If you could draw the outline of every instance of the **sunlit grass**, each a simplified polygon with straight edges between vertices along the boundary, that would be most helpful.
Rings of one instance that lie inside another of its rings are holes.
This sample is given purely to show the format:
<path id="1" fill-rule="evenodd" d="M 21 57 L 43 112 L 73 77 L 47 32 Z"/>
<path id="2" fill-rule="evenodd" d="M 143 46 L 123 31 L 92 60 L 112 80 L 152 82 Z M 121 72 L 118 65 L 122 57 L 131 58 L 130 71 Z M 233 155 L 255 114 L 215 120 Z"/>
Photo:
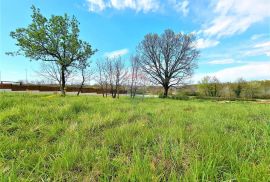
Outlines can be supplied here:
<path id="1" fill-rule="evenodd" d="M 69 96 L 65 97 L 44 95 L 10 94 L 5 93 L 0 95 L 0 181 L 42 181 L 106 181 L 110 180 L 119 181 L 177 181 L 181 180 L 188 181 L 223 181 L 227 180 L 248 181 L 270 181 L 270 104 L 258 104 L 254 102 L 236 102 L 224 103 L 212 101 L 194 100 L 184 101 L 148 98 L 143 101 L 139 99 L 132 100 L 124 97 L 114 100 L 110 98 L 106 99 L 95 96 Z"/>

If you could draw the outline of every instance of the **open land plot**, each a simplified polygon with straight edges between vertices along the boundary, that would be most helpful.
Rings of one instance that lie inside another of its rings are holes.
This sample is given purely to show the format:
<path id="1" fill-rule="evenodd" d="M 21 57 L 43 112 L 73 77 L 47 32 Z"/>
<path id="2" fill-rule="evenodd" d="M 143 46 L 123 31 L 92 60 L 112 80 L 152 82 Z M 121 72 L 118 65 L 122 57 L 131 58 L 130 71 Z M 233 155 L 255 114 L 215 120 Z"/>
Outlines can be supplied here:
<path id="1" fill-rule="evenodd" d="M 0 181 L 106 181 L 110 180 L 115 181 L 217 181 L 233 180 L 240 181 L 270 181 L 270 105 L 266 103 L 259 104 L 255 102 L 221 102 L 198 100 L 183 101 L 166 99 L 151 98 L 130 100 L 127 96 L 119 99 L 104 98 L 97 96 L 70 96 L 62 97 L 54 95 L 1 93 L 0 98 Z"/>

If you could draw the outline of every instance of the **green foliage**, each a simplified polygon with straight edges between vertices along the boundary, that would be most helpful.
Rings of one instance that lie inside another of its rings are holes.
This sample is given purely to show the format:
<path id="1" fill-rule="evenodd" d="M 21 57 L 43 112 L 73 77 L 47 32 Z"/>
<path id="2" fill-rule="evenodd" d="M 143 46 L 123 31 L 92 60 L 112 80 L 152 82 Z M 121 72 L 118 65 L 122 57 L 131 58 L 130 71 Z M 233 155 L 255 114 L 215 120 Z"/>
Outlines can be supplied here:
<path id="1" fill-rule="evenodd" d="M 238 99 L 241 95 L 241 94 L 246 87 L 247 83 L 244 79 L 240 78 L 236 81 L 237 82 L 231 84 L 232 89 L 235 94 L 235 95 Z"/>
<path id="2" fill-rule="evenodd" d="M 189 96 L 199 96 L 200 94 L 198 90 L 196 85 L 188 85 L 181 87 L 177 90 L 177 94 L 179 94 Z"/>
<path id="3" fill-rule="evenodd" d="M 172 95 L 171 98 L 177 100 L 188 100 L 189 98 L 189 96 L 181 93 L 176 94 L 178 95 Z"/>
<path id="4" fill-rule="evenodd" d="M 260 86 L 260 83 L 256 81 L 252 81 L 254 82 L 249 82 L 246 84 L 245 91 L 245 96 L 248 98 L 255 98 L 256 95 Z"/>
<path id="5" fill-rule="evenodd" d="M 74 16 L 71 18 L 66 14 L 63 16 L 58 16 L 52 15 L 49 20 L 41 14 L 39 9 L 34 6 L 32 6 L 33 13 L 31 17 L 32 17 L 32 23 L 25 28 L 19 28 L 9 34 L 17 41 L 16 45 L 20 48 L 16 53 L 9 53 L 7 54 L 15 55 L 20 54 L 25 56 L 33 60 L 39 60 L 51 62 L 56 62 L 60 66 L 62 74 L 61 73 L 62 81 L 62 91 L 64 91 L 65 83 L 65 72 L 69 72 L 69 69 L 75 68 L 83 68 L 88 66 L 87 61 L 97 50 L 92 50 L 92 46 L 88 43 L 79 39 L 79 23 Z"/>
<path id="6" fill-rule="evenodd" d="M 188 96 L 184 95 L 174 95 L 176 96 L 172 96 L 171 98 L 177 100 L 187 100 L 190 98 Z"/>
<path id="7" fill-rule="evenodd" d="M 209 96 L 216 97 L 220 96 L 221 85 L 218 79 L 214 76 L 214 77 L 207 76 L 203 78 L 199 83 L 199 87 L 201 91 L 202 94 L 206 96 Z"/>
<path id="8" fill-rule="evenodd" d="M 257 98 L 266 99 L 270 97 L 270 82 L 266 80 L 264 81 L 246 81 L 241 78 L 231 83 L 229 82 L 225 83 L 221 83 L 214 77 L 205 76 L 196 86 L 192 85 L 190 86 L 185 88 L 185 90 L 191 92 L 195 93 L 199 91 L 201 97 L 221 97 L 225 99 L 233 99 L 235 98 L 240 99 L 238 98 L 247 99 L 253 99 Z M 194 87 L 196 88 L 194 92 Z"/>
<path id="9" fill-rule="evenodd" d="M 69 96 L 65 98 L 60 96 L 1 93 L 0 98 L 0 181 L 269 181 L 270 161 L 270 136 L 269 132 L 270 108 L 268 104 L 258 104 L 254 102 L 221 102 L 202 100 L 179 101 L 170 99 L 145 98 L 144 101 L 122 97 L 118 100 L 92 96 Z"/>
<path id="10" fill-rule="evenodd" d="M 158 95 L 159 98 L 167 98 L 167 97 L 166 95 L 165 97 L 163 92 L 160 92 Z"/>
<path id="11" fill-rule="evenodd" d="M 74 16 L 70 19 L 66 13 L 64 16 L 52 16 L 49 20 L 41 14 L 39 9 L 32 6 L 33 13 L 32 18 L 32 23 L 28 27 L 24 28 L 19 28 L 14 31 L 10 33 L 11 37 L 17 40 L 17 45 L 20 49 L 19 50 L 22 54 L 31 59 L 37 60 L 50 61 L 56 61 L 60 65 L 69 66 L 76 63 L 73 61 L 80 61 L 84 60 L 88 58 L 94 53 L 91 48 L 91 45 L 88 43 L 79 39 L 79 32 L 78 21 Z"/>

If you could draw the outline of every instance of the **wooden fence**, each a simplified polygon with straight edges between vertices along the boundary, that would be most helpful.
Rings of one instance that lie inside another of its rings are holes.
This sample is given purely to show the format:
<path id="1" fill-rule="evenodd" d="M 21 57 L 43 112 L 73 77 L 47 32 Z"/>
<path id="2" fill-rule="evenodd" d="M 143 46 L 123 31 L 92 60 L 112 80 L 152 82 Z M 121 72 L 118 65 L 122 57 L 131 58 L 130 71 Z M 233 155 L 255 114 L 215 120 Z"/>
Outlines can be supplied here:
<path id="1" fill-rule="evenodd" d="M 60 91 L 60 87 L 59 86 L 51 85 L 34 85 L 12 84 L 0 83 L 0 90 L 3 89 L 14 91 L 32 91 L 49 92 L 55 92 Z M 102 92 L 102 90 L 98 88 L 89 87 L 85 87 L 82 89 L 82 93 L 94 93 L 101 94 Z M 67 92 L 76 92 L 79 90 L 79 86 L 67 86 L 66 89 Z M 120 90 L 119 94 L 125 94 L 128 92 L 125 90 Z"/>

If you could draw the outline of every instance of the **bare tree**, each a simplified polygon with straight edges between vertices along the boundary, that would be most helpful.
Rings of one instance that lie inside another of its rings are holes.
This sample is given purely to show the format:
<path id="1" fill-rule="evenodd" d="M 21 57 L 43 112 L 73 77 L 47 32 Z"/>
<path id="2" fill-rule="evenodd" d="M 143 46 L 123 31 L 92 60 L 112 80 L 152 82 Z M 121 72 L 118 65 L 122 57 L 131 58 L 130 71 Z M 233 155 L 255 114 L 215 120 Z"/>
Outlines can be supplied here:
<path id="1" fill-rule="evenodd" d="M 92 72 L 93 74 L 92 70 L 89 70 L 90 64 L 90 63 L 85 60 L 85 61 L 80 62 L 78 66 L 77 64 L 77 68 L 81 76 L 82 80 L 79 88 L 77 94 L 78 97 L 79 95 L 82 91 L 83 87 L 85 83 L 85 81 L 90 80 L 91 78 Z"/>
<path id="2" fill-rule="evenodd" d="M 119 58 L 114 59 L 114 65 L 113 63 L 114 69 L 114 74 L 115 84 L 115 88 L 113 98 L 116 98 L 116 93 L 118 98 L 119 98 L 119 94 L 121 87 L 124 83 L 126 79 L 127 73 L 127 69 L 126 71 L 124 63 L 121 58 L 122 57 L 117 57 Z"/>
<path id="3" fill-rule="evenodd" d="M 105 70 L 105 74 L 107 75 L 108 80 L 108 84 L 110 88 L 110 92 L 112 97 L 114 96 L 114 72 L 115 72 L 113 68 L 113 60 L 112 60 L 108 58 L 106 58 L 104 70 Z"/>
<path id="4" fill-rule="evenodd" d="M 125 68 L 124 62 L 123 62 L 121 57 L 114 58 L 110 58 L 112 59 L 107 58 L 105 64 L 104 69 L 105 67 L 105 72 L 106 78 L 110 87 L 110 91 L 112 98 L 120 97 L 119 96 L 120 90 L 124 83 L 126 79 L 127 73 L 126 69 Z"/>
<path id="5" fill-rule="evenodd" d="M 131 65 L 130 82 L 130 97 L 133 98 L 135 97 L 138 87 L 139 75 L 140 77 L 139 72 L 139 60 L 138 56 L 131 56 L 130 61 Z"/>
<path id="6" fill-rule="evenodd" d="M 148 80 L 146 75 L 143 73 L 141 68 L 140 67 L 139 57 L 137 56 L 131 56 L 130 59 L 130 63 L 131 67 L 130 68 L 130 72 L 128 77 L 129 83 L 130 97 L 134 99 L 137 93 L 139 89 L 140 91 L 143 95 L 144 96 L 145 89 L 147 84 L 148 84 L 147 81 Z"/>
<path id="7" fill-rule="evenodd" d="M 55 82 L 60 85 L 59 86 L 61 89 L 62 81 L 62 77 L 61 79 L 62 73 L 62 71 L 60 65 L 55 62 L 41 62 L 40 69 L 40 70 L 35 72 L 45 79 L 50 81 L 51 82 Z M 72 70 L 71 69 L 67 69 L 69 70 L 66 70 L 65 75 L 66 82 L 71 78 L 72 74 Z"/>
<path id="8" fill-rule="evenodd" d="M 147 76 L 142 73 L 141 73 L 139 77 L 138 77 L 140 81 L 139 84 L 140 82 L 140 86 L 142 90 L 142 99 L 143 101 L 147 90 L 147 86 L 151 85 L 150 84 L 148 79 Z"/>
<path id="9" fill-rule="evenodd" d="M 103 97 L 107 97 L 108 91 L 109 78 L 106 67 L 106 62 L 101 62 L 103 61 L 99 60 L 96 63 L 97 70 L 96 75 L 97 73 L 96 77 L 96 80 L 102 92 Z"/>
<path id="10" fill-rule="evenodd" d="M 77 78 L 80 75 L 82 80 L 77 93 L 78 97 L 80 93 L 81 93 L 85 82 L 90 79 L 92 72 L 92 71 L 88 69 L 90 65 L 90 63 L 86 61 L 82 61 L 77 65 L 75 65 L 66 70 L 65 74 L 65 78 L 66 82 L 67 83 L 73 79 L 73 78 Z M 40 70 L 35 72 L 45 79 L 52 83 L 57 83 L 61 90 L 62 80 L 62 71 L 60 65 L 55 62 L 42 62 L 40 68 Z"/>
<path id="11" fill-rule="evenodd" d="M 138 46 L 137 52 L 140 57 L 139 59 L 142 70 L 148 75 L 151 82 L 155 84 L 159 84 L 163 86 L 164 90 L 164 97 L 167 97 L 169 88 L 175 86 L 179 85 L 184 82 L 184 80 L 192 75 L 193 71 L 197 66 L 195 61 L 199 54 L 199 52 L 196 48 L 195 40 L 197 40 L 193 34 L 181 34 L 183 33 L 176 34 L 171 30 L 166 30 L 162 35 L 152 34 L 147 34 L 142 42 Z"/>
<path id="12" fill-rule="evenodd" d="M 96 64 L 96 72 L 95 70 L 96 74 L 96 79 L 94 80 L 96 80 L 98 84 L 100 89 L 101 89 L 103 96 L 104 98 L 104 89 L 103 82 L 104 84 L 103 80 L 104 80 L 102 68 L 103 66 L 101 62 L 99 61 L 97 61 Z"/>

